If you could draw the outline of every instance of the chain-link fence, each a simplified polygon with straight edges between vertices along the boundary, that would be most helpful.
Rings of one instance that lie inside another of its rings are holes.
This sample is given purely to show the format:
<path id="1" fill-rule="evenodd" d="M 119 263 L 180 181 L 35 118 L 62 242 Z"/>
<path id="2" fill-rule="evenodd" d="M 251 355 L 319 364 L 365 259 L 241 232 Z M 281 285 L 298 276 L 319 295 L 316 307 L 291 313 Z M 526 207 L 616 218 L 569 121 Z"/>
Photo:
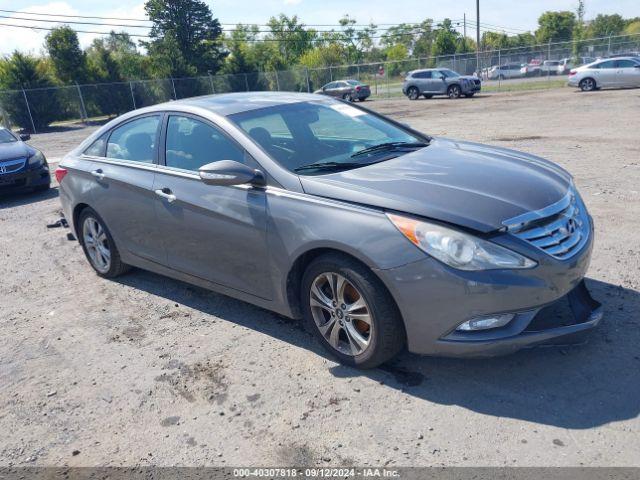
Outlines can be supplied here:
<path id="1" fill-rule="evenodd" d="M 102 120 L 135 109 L 171 100 L 218 93 L 253 91 L 276 91 L 313 92 L 330 82 L 341 79 L 355 79 L 370 85 L 373 99 L 402 96 L 402 83 L 408 71 L 421 68 L 438 67 L 451 69 L 465 75 L 476 74 L 484 80 L 483 88 L 485 92 L 543 87 L 555 78 L 562 85 L 561 75 L 567 72 L 556 63 L 566 58 L 567 65 L 617 54 L 640 55 L 640 34 L 567 42 L 558 42 L 539 45 L 469 53 L 352 65 L 345 65 L 311 69 L 303 67 L 280 71 L 201 76 L 188 78 L 168 78 L 42 88 L 0 91 L 0 121 L 7 126 L 20 128 L 34 133 L 51 125 L 63 122 Z"/>

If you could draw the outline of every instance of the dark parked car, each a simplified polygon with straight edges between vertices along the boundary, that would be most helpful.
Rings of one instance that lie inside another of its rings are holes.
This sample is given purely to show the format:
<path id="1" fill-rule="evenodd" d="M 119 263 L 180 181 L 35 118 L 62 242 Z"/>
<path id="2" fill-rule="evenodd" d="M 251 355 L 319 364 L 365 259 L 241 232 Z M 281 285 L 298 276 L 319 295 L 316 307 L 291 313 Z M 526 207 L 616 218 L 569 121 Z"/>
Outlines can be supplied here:
<path id="1" fill-rule="evenodd" d="M 470 97 L 481 90 L 481 83 L 480 79 L 474 76 L 463 76 L 449 69 L 443 68 L 437 69 L 425 69 L 412 71 L 407 74 L 401 91 L 411 100 L 416 100 L 422 95 L 426 98 L 431 98 L 435 95 L 447 95 L 450 99 L 458 98 L 462 95 Z"/>
<path id="2" fill-rule="evenodd" d="M 51 180 L 47 161 L 43 153 L 24 142 L 30 138 L 29 134 L 16 136 L 11 130 L 0 127 L 0 194 L 11 191 L 24 189 L 45 190 L 49 188 Z"/>
<path id="3" fill-rule="evenodd" d="M 56 172 L 64 212 L 94 270 L 102 277 L 116 277 L 132 265 L 199 285 L 306 322 L 323 345 L 342 362 L 370 368 L 394 357 L 405 345 L 415 353 L 450 356 L 493 355 L 552 341 L 567 343 L 572 336 L 598 325 L 602 315 L 599 304 L 590 297 L 583 280 L 591 257 L 594 225 L 568 172 L 545 159 L 508 149 L 431 137 L 357 105 L 311 94 L 256 92 L 191 98 L 133 111 L 105 125 L 64 158 Z M 573 315 L 555 316 L 552 310 L 565 304 Z"/>
<path id="4" fill-rule="evenodd" d="M 352 101 L 356 100 L 360 101 L 364 101 L 371 95 L 370 86 L 356 80 L 340 80 L 338 81 L 331 82 L 325 85 L 320 89 L 314 92 L 315 93 L 341 98 L 348 101 Z"/>

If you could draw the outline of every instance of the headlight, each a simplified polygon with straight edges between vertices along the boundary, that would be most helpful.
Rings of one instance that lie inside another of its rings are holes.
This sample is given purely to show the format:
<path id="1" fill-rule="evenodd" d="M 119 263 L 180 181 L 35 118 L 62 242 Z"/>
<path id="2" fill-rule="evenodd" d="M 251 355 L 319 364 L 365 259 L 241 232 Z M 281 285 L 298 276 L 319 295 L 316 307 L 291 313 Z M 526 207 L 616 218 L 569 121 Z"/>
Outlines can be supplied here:
<path id="1" fill-rule="evenodd" d="M 448 265 L 457 269 L 471 271 L 495 269 L 518 269 L 534 267 L 537 263 L 530 259 L 498 245 L 459 231 L 407 217 L 391 214 L 386 214 L 390 220 L 407 239 L 428 254 Z"/>
<path id="2" fill-rule="evenodd" d="M 38 151 L 28 159 L 28 164 L 30 167 L 34 167 L 43 165 L 45 161 L 45 158 L 43 154 L 39 151 Z"/>

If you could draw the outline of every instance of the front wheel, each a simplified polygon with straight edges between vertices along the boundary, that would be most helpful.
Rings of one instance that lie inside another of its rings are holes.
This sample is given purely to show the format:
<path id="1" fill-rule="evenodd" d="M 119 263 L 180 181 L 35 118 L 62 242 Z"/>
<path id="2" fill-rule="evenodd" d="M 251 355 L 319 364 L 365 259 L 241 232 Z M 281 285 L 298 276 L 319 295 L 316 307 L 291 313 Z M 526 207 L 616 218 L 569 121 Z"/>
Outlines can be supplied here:
<path id="1" fill-rule="evenodd" d="M 419 97 L 419 91 L 417 87 L 410 87 L 407 91 L 407 95 L 410 100 L 417 100 Z"/>
<path id="2" fill-rule="evenodd" d="M 405 333 L 400 314 L 392 298 L 382 283 L 367 267 L 348 257 L 338 254 L 328 254 L 318 258 L 311 263 L 305 272 L 302 282 L 302 301 L 306 324 L 323 346 L 328 351 L 342 363 L 361 368 L 373 368 L 393 358 L 404 347 Z"/>
<path id="3" fill-rule="evenodd" d="M 590 78 L 586 78 L 582 80 L 581 80 L 579 84 L 580 89 L 585 92 L 592 91 L 596 89 L 596 84 L 594 80 Z"/>
<path id="4" fill-rule="evenodd" d="M 452 99 L 456 99 L 460 98 L 461 94 L 461 90 L 459 86 L 457 85 L 452 85 L 448 88 L 447 93 L 449 98 Z"/>
<path id="5" fill-rule="evenodd" d="M 98 214 L 92 208 L 85 208 L 81 213 L 79 219 L 79 229 L 82 248 L 90 264 L 98 275 L 107 278 L 114 278 L 126 272 L 130 267 L 122 262 L 114 241 L 110 233 L 105 224 Z"/>

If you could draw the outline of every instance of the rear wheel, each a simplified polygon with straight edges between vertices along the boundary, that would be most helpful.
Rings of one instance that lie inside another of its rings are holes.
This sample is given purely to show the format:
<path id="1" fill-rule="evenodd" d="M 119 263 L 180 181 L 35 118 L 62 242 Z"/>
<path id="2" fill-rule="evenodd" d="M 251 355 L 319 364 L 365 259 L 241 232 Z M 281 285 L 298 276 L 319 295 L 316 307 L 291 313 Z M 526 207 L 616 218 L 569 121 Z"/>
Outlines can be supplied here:
<path id="1" fill-rule="evenodd" d="M 80 215 L 78 224 L 81 242 L 84 252 L 89 262 L 98 275 L 107 278 L 114 278 L 128 271 L 130 267 L 122 262 L 114 241 L 104 222 L 94 210 L 90 208 L 85 208 Z"/>
<path id="2" fill-rule="evenodd" d="M 346 93 L 344 94 L 343 94 L 342 98 L 346 101 L 352 102 L 353 100 L 351 93 Z"/>
<path id="3" fill-rule="evenodd" d="M 450 99 L 455 99 L 460 98 L 461 94 L 461 90 L 459 86 L 457 85 L 450 85 L 447 91 L 447 94 Z"/>
<path id="4" fill-rule="evenodd" d="M 306 324 L 323 346 L 328 351 L 342 363 L 363 368 L 373 368 L 393 358 L 403 347 L 405 338 L 404 327 L 398 310 L 392 298 L 382 283 L 367 267 L 348 257 L 338 254 L 329 254 L 316 258 L 306 270 L 302 282 L 302 302 Z"/>
<path id="5" fill-rule="evenodd" d="M 579 86 L 581 90 L 585 92 L 592 91 L 596 89 L 596 81 L 591 78 L 584 78 L 584 79 L 580 81 Z"/>
<path id="6" fill-rule="evenodd" d="M 417 100 L 419 97 L 419 91 L 417 87 L 410 87 L 407 91 L 407 95 L 410 100 Z"/>

